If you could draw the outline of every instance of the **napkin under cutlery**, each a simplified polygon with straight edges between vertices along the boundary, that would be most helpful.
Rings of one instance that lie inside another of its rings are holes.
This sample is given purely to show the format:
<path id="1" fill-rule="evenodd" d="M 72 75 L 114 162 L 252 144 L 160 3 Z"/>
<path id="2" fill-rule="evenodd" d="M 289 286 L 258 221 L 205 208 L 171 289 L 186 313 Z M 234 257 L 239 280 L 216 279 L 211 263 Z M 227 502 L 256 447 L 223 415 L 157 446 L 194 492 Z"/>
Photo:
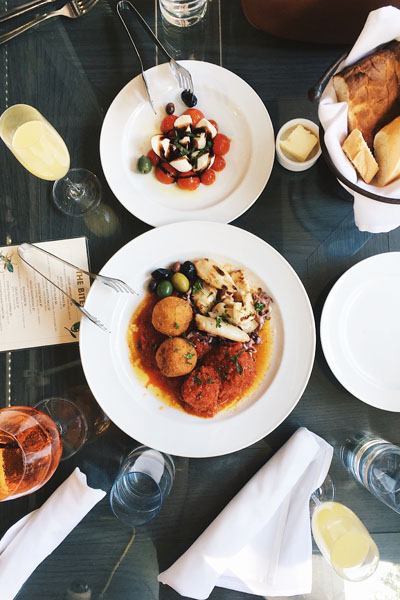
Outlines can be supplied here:
<path id="1" fill-rule="evenodd" d="M 256 474 L 233 499 L 188 550 L 168 569 L 158 576 L 159 581 L 172 587 L 183 596 L 200 600 L 207 599 L 215 586 L 266 596 L 286 596 L 311 593 L 312 583 L 312 547 L 309 508 L 309 497 L 324 481 L 332 459 L 333 448 L 319 436 L 302 427 L 296 431 L 286 443 Z"/>
<path id="2" fill-rule="evenodd" d="M 319 119 L 325 130 L 324 140 L 330 156 L 336 167 L 348 180 L 373 193 L 395 198 L 400 198 L 400 179 L 384 187 L 379 187 L 363 182 L 357 175 L 355 170 L 343 153 L 341 146 L 348 134 L 347 119 L 347 103 L 338 103 L 332 80 L 327 86 L 321 98 L 319 106 Z M 338 70 L 352 64 L 382 44 L 386 43 L 400 36 L 400 10 L 392 6 L 385 6 L 370 13 L 362 31 L 344 62 Z M 354 216 L 357 227 L 362 231 L 368 231 L 374 233 L 390 231 L 400 226 L 400 205 L 385 203 L 367 198 L 348 189 L 354 197 Z"/>
<path id="3" fill-rule="evenodd" d="M 86 482 L 86 477 L 77 467 L 73 472 L 57 489 L 40 508 L 23 517 L 6 532 L 0 541 L 0 600 L 13 600 L 19 590 L 36 568 L 64 539 L 93 507 L 105 496 L 106 492 L 102 490 L 89 487 Z"/>

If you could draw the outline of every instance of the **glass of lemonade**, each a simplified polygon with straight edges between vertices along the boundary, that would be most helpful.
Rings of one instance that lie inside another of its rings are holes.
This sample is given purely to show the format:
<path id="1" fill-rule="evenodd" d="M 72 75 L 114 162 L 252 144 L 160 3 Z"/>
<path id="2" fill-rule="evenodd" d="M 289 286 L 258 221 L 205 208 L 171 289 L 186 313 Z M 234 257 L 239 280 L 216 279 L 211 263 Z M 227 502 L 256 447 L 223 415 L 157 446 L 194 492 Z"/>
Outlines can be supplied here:
<path id="1" fill-rule="evenodd" d="M 42 179 L 54 181 L 53 192 L 53 198 L 57 207 L 66 214 L 73 216 L 81 216 L 97 207 L 101 197 L 101 189 L 97 177 L 92 173 L 84 169 L 70 169 L 70 157 L 68 149 L 63 139 L 54 128 L 36 108 L 25 104 L 17 104 L 8 108 L 0 117 L 0 136 L 9 149 L 23 166 L 34 175 Z"/>
<path id="2" fill-rule="evenodd" d="M 361 581 L 374 574 L 379 562 L 379 552 L 375 543 L 366 528 L 356 514 L 341 503 L 330 501 L 319 503 L 314 510 L 312 516 L 312 530 L 315 541 L 322 554 L 330 563 L 338 574 L 345 579 L 352 581 Z"/>

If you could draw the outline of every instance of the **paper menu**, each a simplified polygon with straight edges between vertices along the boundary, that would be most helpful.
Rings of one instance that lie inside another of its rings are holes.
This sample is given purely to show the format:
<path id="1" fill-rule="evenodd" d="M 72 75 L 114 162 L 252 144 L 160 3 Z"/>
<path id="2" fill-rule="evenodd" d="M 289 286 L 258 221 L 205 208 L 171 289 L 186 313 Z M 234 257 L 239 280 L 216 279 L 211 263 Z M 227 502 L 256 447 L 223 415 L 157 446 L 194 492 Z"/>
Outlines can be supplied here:
<path id="1" fill-rule="evenodd" d="M 5 351 L 26 348 L 74 342 L 79 341 L 79 329 L 82 313 L 69 300 L 64 294 L 21 260 L 17 252 L 18 246 L 0 246 L 0 351 Z M 42 253 L 36 252 L 29 256 L 29 261 L 45 275 L 63 289 L 83 306 L 90 287 L 89 277 Z M 86 237 L 38 243 L 36 245 L 71 263 L 88 270 L 88 259 Z"/>

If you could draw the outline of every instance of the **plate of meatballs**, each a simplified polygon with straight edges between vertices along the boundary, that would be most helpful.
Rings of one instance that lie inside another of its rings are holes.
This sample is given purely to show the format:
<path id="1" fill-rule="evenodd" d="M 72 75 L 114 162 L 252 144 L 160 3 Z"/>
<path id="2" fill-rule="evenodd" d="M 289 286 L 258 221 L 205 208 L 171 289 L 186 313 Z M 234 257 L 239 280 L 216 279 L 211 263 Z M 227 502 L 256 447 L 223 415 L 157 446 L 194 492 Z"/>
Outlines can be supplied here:
<path id="1" fill-rule="evenodd" d="M 110 333 L 103 332 L 85 319 L 81 323 L 80 346 L 83 367 L 90 387 L 98 402 L 114 423 L 139 442 L 171 454 L 190 457 L 207 457 L 229 453 L 254 443 L 269 433 L 283 421 L 300 399 L 310 376 L 315 352 L 315 328 L 312 310 L 302 283 L 285 259 L 269 245 L 252 234 L 233 226 L 208 222 L 181 222 L 152 230 L 138 237 L 119 250 L 100 273 L 124 279 L 138 295 L 118 295 L 96 282 L 92 286 L 85 307 L 107 325 Z"/>

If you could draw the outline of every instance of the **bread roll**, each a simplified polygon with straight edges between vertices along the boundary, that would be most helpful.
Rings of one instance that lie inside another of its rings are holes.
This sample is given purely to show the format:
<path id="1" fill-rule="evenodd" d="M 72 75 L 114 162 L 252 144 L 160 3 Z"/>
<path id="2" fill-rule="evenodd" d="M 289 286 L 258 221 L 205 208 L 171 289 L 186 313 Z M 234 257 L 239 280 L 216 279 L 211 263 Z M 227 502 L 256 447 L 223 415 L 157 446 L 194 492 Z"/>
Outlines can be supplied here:
<path id="1" fill-rule="evenodd" d="M 378 165 L 367 145 L 361 133 L 358 129 L 354 129 L 346 139 L 342 146 L 343 150 L 358 172 L 366 183 L 370 183 L 370 182 L 378 171 Z"/>
<path id="2" fill-rule="evenodd" d="M 379 169 L 376 182 L 378 186 L 383 186 L 388 184 L 400 176 L 400 116 L 381 129 L 376 135 L 374 139 L 374 147 L 375 157 L 379 165 Z"/>
<path id="3" fill-rule="evenodd" d="M 338 101 L 348 103 L 348 124 L 349 132 L 359 129 L 369 147 L 372 149 L 373 137 L 377 130 L 392 120 L 396 115 L 400 114 L 399 90 L 400 82 L 400 45 L 399 41 L 393 41 L 346 68 L 332 78 Z"/>

